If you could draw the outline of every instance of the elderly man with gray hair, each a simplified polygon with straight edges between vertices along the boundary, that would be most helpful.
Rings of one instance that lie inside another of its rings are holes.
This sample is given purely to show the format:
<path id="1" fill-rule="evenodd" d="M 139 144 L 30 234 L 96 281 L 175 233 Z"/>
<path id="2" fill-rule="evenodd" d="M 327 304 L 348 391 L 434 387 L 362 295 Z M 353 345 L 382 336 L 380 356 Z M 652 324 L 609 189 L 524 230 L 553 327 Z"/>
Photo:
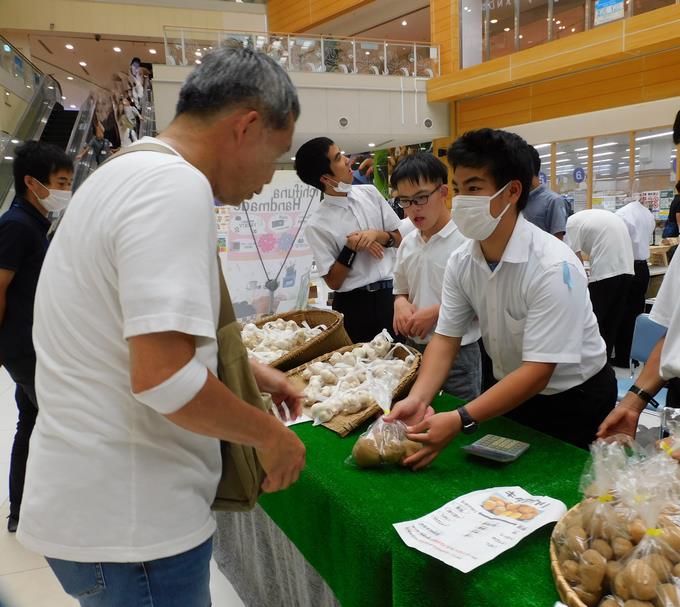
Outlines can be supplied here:
<path id="1" fill-rule="evenodd" d="M 216 331 L 220 309 L 219 265 L 213 200 L 237 206 L 271 180 L 277 159 L 288 151 L 300 109 L 296 92 L 286 73 L 268 56 L 246 49 L 228 48 L 210 53 L 182 86 L 174 120 L 156 139 L 146 138 L 103 165 L 77 191 L 48 252 L 39 283 L 35 307 L 34 338 L 37 355 L 36 385 L 41 407 L 31 446 L 18 538 L 24 546 L 45 556 L 66 592 L 88 607 L 209 607 L 209 566 L 215 522 L 211 509 L 222 470 L 219 439 L 255 448 L 265 473 L 263 491 L 278 491 L 295 482 L 305 463 L 305 446 L 278 419 L 241 400 L 242 385 L 228 387 L 217 379 Z M 295 414 L 301 399 L 282 373 L 247 361 L 234 321 L 233 352 L 226 352 L 228 365 L 243 367 L 233 383 L 248 384 L 287 402 Z"/>

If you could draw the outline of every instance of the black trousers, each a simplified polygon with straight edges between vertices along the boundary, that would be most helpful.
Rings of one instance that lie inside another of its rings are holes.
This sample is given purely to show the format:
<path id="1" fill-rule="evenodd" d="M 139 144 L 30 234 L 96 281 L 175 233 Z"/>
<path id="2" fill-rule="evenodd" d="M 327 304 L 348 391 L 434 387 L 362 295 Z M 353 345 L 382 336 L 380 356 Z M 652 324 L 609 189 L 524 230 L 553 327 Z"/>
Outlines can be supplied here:
<path id="1" fill-rule="evenodd" d="M 617 385 L 614 370 L 607 363 L 601 371 L 580 385 L 554 395 L 537 395 L 505 415 L 518 422 L 586 450 L 594 440 L 598 427 L 615 405 L 617 394 Z"/>
<path id="2" fill-rule="evenodd" d="M 344 314 L 344 326 L 350 338 L 354 343 L 370 341 L 385 328 L 393 335 L 393 312 L 394 308 L 392 288 L 371 292 L 359 289 L 346 292 L 335 292 L 332 305 L 333 310 Z"/>
<path id="3" fill-rule="evenodd" d="M 630 283 L 628 295 L 621 303 L 622 311 L 622 316 L 619 329 L 615 339 L 613 363 L 619 367 L 629 367 L 630 355 L 635 322 L 638 315 L 644 312 L 645 306 L 646 294 L 650 279 L 649 268 L 646 260 L 634 261 L 635 274 Z"/>
<path id="4" fill-rule="evenodd" d="M 29 442 L 36 421 L 38 410 L 35 388 L 35 357 L 28 357 L 3 362 L 9 374 L 16 384 L 15 397 L 19 415 L 11 454 L 9 480 L 10 517 L 18 518 L 23 494 L 26 465 L 29 449 Z"/>
<path id="5" fill-rule="evenodd" d="M 597 319 L 600 333 L 606 343 L 607 358 L 610 359 L 623 316 L 624 304 L 628 296 L 629 288 L 632 279 L 631 275 L 618 275 L 613 277 L 589 283 L 589 291 L 594 313 Z"/>

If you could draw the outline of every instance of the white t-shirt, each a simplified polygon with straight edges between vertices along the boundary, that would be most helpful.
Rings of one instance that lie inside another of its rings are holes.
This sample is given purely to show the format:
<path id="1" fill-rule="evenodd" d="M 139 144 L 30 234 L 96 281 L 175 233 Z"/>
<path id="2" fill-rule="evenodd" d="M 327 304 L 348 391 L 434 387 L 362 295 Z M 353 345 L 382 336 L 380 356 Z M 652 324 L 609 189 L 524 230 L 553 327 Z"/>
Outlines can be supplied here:
<path id="1" fill-rule="evenodd" d="M 634 263 L 632 242 L 625 224 L 621 218 L 609 211 L 598 209 L 588 209 L 576 213 L 568 218 L 566 236 L 567 242 L 575 252 L 583 252 L 589 256 L 591 271 L 589 281 L 594 282 L 625 274 L 634 275 Z"/>
<path id="2" fill-rule="evenodd" d="M 111 161 L 92 174 L 76 192 L 46 256 L 37 289 L 33 338 L 37 355 L 36 387 L 41 410 L 32 436 L 18 538 L 29 549 L 49 557 L 86 562 L 120 562 L 145 561 L 175 555 L 199 545 L 214 533 L 215 522 L 210 509 L 221 473 L 220 441 L 184 430 L 153 409 L 135 399 L 131 391 L 128 337 L 156 332 L 175 331 L 197 336 L 197 356 L 214 374 L 217 364 L 216 326 L 220 309 L 215 220 L 211 188 L 205 176 L 179 156 L 140 151 Z"/>
<path id="3" fill-rule="evenodd" d="M 393 295 L 407 295 L 410 302 L 420 309 L 440 304 L 443 280 L 447 262 L 452 252 L 469 240 L 461 234 L 454 222 L 450 220 L 445 227 L 425 241 L 419 230 L 412 231 L 403 240 L 397 251 L 397 259 L 394 272 Z M 462 339 L 463 346 L 477 341 L 480 336 L 479 323 L 474 319 Z M 417 337 L 412 338 L 416 343 L 427 344 L 434 333 L 434 328 L 424 340 Z"/>
<path id="4" fill-rule="evenodd" d="M 585 271 L 573 252 L 562 242 L 529 222 L 520 213 L 516 226 L 500 261 L 493 273 L 484 257 L 478 241 L 470 241 L 453 252 L 447 264 L 442 293 L 442 303 L 436 332 L 449 337 L 463 336 L 473 316 L 478 315 L 484 346 L 493 362 L 494 377 L 499 380 L 520 367 L 523 361 L 534 362 L 558 363 L 543 394 L 548 395 L 565 391 L 581 384 L 601 370 L 606 362 L 605 344 L 600 334 L 589 296 Z"/>
<path id="5" fill-rule="evenodd" d="M 354 185 L 347 197 L 326 195 L 310 219 L 305 232 L 305 237 L 312 250 L 315 261 L 321 276 L 327 275 L 346 243 L 348 234 L 357 231 L 371 229 L 384 230 L 390 232 L 400 230 L 401 222 L 397 215 L 373 185 Z M 352 267 L 338 292 L 346 292 L 382 280 L 392 279 L 394 262 L 396 257 L 395 248 L 386 248 L 382 260 L 378 261 L 367 251 L 361 251 L 357 253 Z"/>
<path id="6" fill-rule="evenodd" d="M 660 288 L 650 314 L 650 319 L 661 325 L 668 328 L 664 345 L 661 353 L 660 368 L 660 376 L 667 380 L 680 377 L 680 255 L 674 255 Z"/>
<path id="7" fill-rule="evenodd" d="M 628 230 L 632 243 L 634 260 L 639 260 L 646 261 L 649 257 L 649 242 L 655 229 L 656 223 L 653 215 L 649 209 L 642 205 L 638 200 L 633 200 L 615 212 L 615 214 L 623 220 Z"/>

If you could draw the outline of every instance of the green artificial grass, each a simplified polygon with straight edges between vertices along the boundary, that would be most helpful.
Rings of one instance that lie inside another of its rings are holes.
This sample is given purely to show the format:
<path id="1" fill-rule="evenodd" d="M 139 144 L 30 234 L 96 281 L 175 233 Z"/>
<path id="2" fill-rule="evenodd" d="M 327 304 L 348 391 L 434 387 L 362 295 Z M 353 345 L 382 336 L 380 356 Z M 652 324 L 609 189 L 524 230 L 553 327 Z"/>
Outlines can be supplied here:
<path id="1" fill-rule="evenodd" d="M 550 571 L 549 540 L 552 525 L 547 525 L 492 561 L 466 574 L 404 545 L 391 524 L 423 516 L 459 496 L 475 490 L 499 486 L 518 486 L 535 495 L 546 495 L 560 500 L 570 507 L 579 501 L 578 482 L 589 453 L 503 418 L 485 422 L 474 436 L 458 436 L 427 469 L 416 473 L 402 468 L 361 470 L 345 463 L 360 432 L 342 438 L 325 428 L 304 424 L 292 427 L 307 447 L 307 465 L 297 484 L 284 492 L 263 496 L 259 503 L 331 587 L 343 607 L 392 605 L 402 607 L 454 606 L 483 607 L 551 607 L 558 598 Z M 531 448 L 514 463 L 498 464 L 466 454 L 459 448 L 488 433 L 530 442 Z M 437 411 L 453 409 L 463 402 L 445 394 L 432 403 Z"/>

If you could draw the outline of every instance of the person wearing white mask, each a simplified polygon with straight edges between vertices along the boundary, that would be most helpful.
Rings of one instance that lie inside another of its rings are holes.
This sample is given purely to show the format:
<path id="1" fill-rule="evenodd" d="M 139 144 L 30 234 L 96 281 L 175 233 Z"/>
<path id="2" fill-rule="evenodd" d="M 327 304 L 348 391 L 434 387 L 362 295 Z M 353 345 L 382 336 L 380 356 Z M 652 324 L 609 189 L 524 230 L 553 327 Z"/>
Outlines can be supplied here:
<path id="1" fill-rule="evenodd" d="M 295 154 L 295 169 L 302 182 L 321 190 L 323 199 L 309 221 L 304 235 L 312 250 L 315 262 L 328 287 L 334 290 L 333 309 L 344 314 L 345 329 L 353 342 L 368 342 L 384 329 L 393 330 L 393 270 L 395 259 L 395 248 L 399 246 L 402 236 L 400 232 L 401 223 L 397 215 L 374 185 L 352 185 L 353 177 L 349 160 L 332 140 L 320 136 L 303 144 Z"/>
<path id="2" fill-rule="evenodd" d="M 462 234 L 472 240 L 452 253 L 446 267 L 437 330 L 426 348 L 418 379 L 406 398 L 396 404 L 386 421 L 402 420 L 409 425 L 407 437 L 423 444 L 423 448 L 404 462 L 415 469 L 428 465 L 459 433 L 475 433 L 480 422 L 503 415 L 585 449 L 594 438 L 599 425 L 614 406 L 617 392 L 614 371 L 607 363 L 604 342 L 600 335 L 588 293 L 586 273 L 575 254 L 564 243 L 527 221 L 520 212 L 526 203 L 532 180 L 532 164 L 528 145 L 520 136 L 500 130 L 483 129 L 463 134 L 448 150 L 448 161 L 453 170 L 452 217 Z M 464 407 L 435 415 L 429 406 L 458 353 L 463 336 L 473 316 L 478 316 L 484 345 L 491 358 L 496 384 Z"/>
<path id="3" fill-rule="evenodd" d="M 9 210 L 0 218 L 0 363 L 5 367 L 16 384 L 15 397 L 19 413 L 10 466 L 10 510 L 8 520 L 8 531 L 16 532 L 22 498 L 29 441 L 34 427 L 38 409 L 35 387 L 35 373 L 36 357 L 32 339 L 34 301 L 39 275 L 48 246 L 47 233 L 50 226 L 48 214 L 62 211 L 70 200 L 73 175 L 73 163 L 61 149 L 53 145 L 36 141 L 30 141 L 16 148 L 13 169 L 16 195 Z"/>

